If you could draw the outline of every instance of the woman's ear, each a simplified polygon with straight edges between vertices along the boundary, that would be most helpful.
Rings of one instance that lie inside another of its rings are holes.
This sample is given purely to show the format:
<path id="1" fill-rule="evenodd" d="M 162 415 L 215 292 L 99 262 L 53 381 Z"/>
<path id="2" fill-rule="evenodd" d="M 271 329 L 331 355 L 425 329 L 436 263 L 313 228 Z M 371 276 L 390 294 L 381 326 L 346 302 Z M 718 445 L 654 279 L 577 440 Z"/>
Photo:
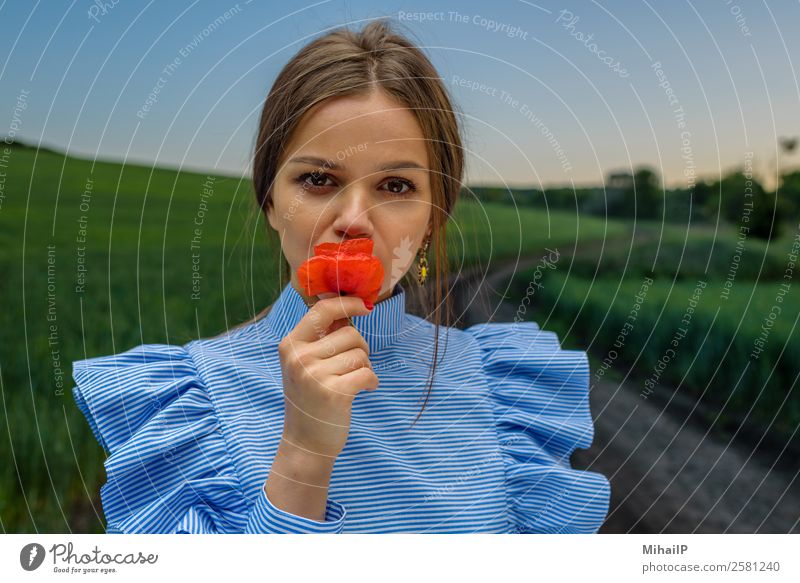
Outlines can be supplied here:
<path id="1" fill-rule="evenodd" d="M 268 223 L 276 232 L 280 232 L 276 224 L 276 220 L 274 204 L 272 205 L 267 205 L 266 212 Z"/>

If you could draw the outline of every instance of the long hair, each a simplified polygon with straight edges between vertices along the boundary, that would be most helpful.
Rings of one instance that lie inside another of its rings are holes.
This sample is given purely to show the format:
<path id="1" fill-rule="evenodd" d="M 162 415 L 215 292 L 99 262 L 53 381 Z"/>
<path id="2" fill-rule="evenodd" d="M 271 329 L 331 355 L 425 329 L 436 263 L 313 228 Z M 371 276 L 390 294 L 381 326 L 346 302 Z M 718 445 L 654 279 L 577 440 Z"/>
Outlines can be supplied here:
<path id="1" fill-rule="evenodd" d="M 306 112 L 321 102 L 334 97 L 368 94 L 377 88 L 385 92 L 414 113 L 423 132 L 430 165 L 432 196 L 431 236 L 429 245 L 433 291 L 406 275 L 403 289 L 415 289 L 426 318 L 435 325 L 433 360 L 425 400 L 413 426 L 420 417 L 431 394 L 439 350 L 440 326 L 452 324 L 450 294 L 444 292 L 448 268 L 446 226 L 456 204 L 461 187 L 464 169 L 464 157 L 461 134 L 455 109 L 442 80 L 428 58 L 404 36 L 394 31 L 384 19 L 372 20 L 358 32 L 342 26 L 325 34 L 303 47 L 280 71 L 265 101 L 261 115 L 253 156 L 253 184 L 259 211 L 265 213 L 273 207 L 273 187 L 276 175 L 285 154 L 285 146 Z M 258 321 L 270 311 L 271 305 L 240 326 Z M 289 265 L 284 256 L 282 264 L 283 274 L 289 281 Z"/>

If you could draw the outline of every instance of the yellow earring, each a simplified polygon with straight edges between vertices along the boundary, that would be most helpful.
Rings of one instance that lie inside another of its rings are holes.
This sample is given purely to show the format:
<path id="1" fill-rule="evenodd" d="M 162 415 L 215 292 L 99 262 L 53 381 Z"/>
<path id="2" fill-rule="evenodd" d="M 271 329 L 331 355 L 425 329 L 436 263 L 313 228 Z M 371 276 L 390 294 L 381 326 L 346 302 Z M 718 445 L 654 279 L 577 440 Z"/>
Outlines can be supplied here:
<path id="1" fill-rule="evenodd" d="M 427 252 L 430 240 L 430 238 L 426 238 L 426 240 L 420 252 L 418 263 L 418 281 L 421 285 L 425 283 L 428 273 L 428 269 Z"/>

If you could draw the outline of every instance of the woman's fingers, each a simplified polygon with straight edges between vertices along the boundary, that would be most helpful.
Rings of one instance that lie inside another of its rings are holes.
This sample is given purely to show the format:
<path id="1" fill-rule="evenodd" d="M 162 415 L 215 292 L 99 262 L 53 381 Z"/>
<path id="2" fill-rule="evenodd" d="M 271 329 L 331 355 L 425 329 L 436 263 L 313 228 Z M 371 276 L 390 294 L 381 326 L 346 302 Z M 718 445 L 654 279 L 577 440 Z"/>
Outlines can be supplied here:
<path id="1" fill-rule="evenodd" d="M 305 374 L 312 380 L 329 390 L 338 393 L 353 396 L 360 391 L 366 388 L 373 389 L 377 387 L 377 377 L 372 370 L 370 361 L 366 353 L 360 347 L 351 349 L 328 358 L 313 360 L 305 370 Z M 363 369 L 373 374 L 361 376 L 350 377 L 344 382 L 342 378 L 359 369 Z"/>
<path id="2" fill-rule="evenodd" d="M 327 358 L 354 348 L 361 348 L 368 356 L 370 351 L 368 344 L 359 331 L 353 327 L 346 325 L 307 345 L 307 348 L 311 353 L 320 358 Z"/>
<path id="3" fill-rule="evenodd" d="M 336 321 L 352 316 L 365 315 L 371 311 L 366 308 L 363 300 L 356 296 L 338 296 L 338 297 L 322 299 L 316 302 L 303 317 L 290 334 L 293 341 L 313 342 L 329 334 L 331 325 Z"/>
<path id="4" fill-rule="evenodd" d="M 374 391 L 378 388 L 379 380 L 374 370 L 370 367 L 362 366 L 341 375 L 330 377 L 327 384 L 331 389 L 340 393 L 353 395 L 353 397 L 362 390 Z"/>
<path id="5" fill-rule="evenodd" d="M 371 364 L 367 355 L 360 347 L 358 347 L 336 354 L 329 358 L 325 358 L 318 361 L 315 366 L 315 374 L 318 370 L 320 375 L 323 378 L 328 375 L 343 375 L 359 368 L 366 368 L 371 369 Z"/>

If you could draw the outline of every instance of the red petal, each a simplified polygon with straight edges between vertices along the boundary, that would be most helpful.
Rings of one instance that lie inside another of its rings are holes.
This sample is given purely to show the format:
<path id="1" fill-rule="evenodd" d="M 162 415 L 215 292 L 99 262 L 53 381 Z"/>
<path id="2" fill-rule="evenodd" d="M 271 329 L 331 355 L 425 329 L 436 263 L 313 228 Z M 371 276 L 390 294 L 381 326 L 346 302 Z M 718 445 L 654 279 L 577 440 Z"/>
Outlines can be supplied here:
<path id="1" fill-rule="evenodd" d="M 337 243 L 323 243 L 315 246 L 315 256 L 305 261 L 298 269 L 298 279 L 308 296 L 312 296 L 327 293 L 354 295 L 362 298 L 367 308 L 372 308 L 379 294 L 384 275 L 384 269 L 379 259 L 371 254 L 374 242 L 370 239 L 359 238 Z"/>

